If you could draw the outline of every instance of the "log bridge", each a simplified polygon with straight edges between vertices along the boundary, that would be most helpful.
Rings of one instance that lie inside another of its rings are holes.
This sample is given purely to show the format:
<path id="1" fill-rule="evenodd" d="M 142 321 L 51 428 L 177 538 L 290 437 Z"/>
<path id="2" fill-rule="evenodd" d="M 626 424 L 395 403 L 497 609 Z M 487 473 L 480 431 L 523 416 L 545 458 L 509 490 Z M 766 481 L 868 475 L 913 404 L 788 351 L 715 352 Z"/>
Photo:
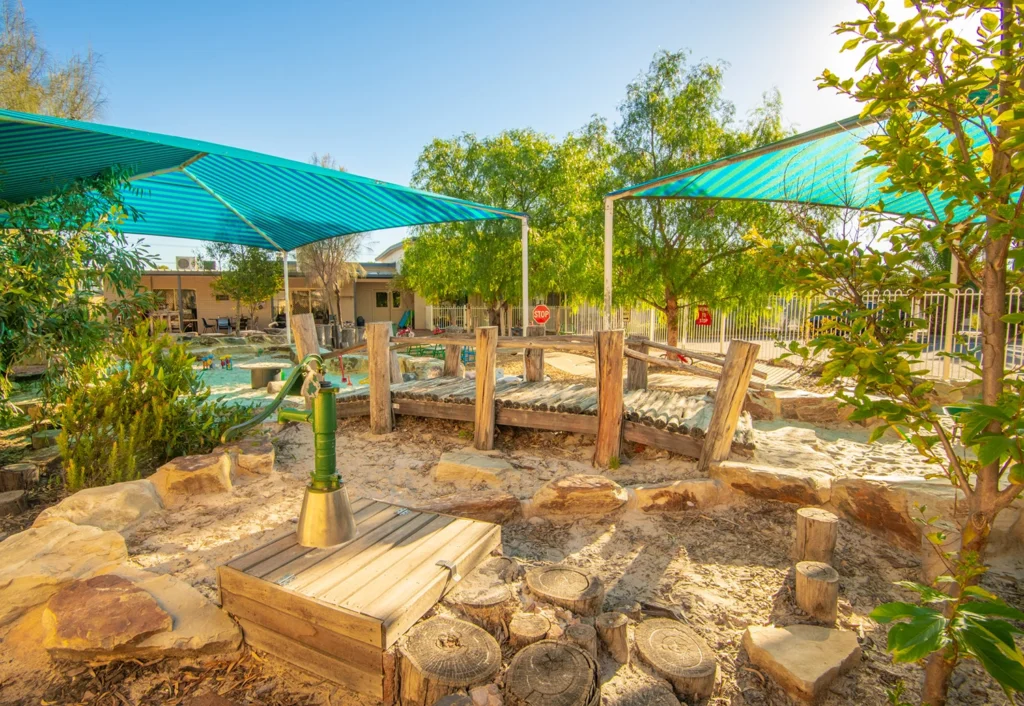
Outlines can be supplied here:
<path id="1" fill-rule="evenodd" d="M 445 370 L 440 378 L 403 382 L 391 360 L 400 348 L 424 343 L 422 338 L 391 337 L 391 323 L 370 323 L 364 342 L 326 355 L 334 358 L 366 347 L 369 365 L 368 385 L 338 394 L 338 417 L 369 416 L 373 433 L 389 433 L 393 428 L 395 414 L 474 422 L 474 447 L 483 450 L 493 449 L 495 424 L 596 435 L 594 465 L 602 469 L 618 461 L 622 440 L 643 444 L 699 459 L 700 469 L 727 458 L 731 451 L 746 452 L 753 448 L 750 428 L 736 430 L 748 387 L 763 388 L 764 384 L 751 378 L 765 376 L 753 369 L 759 346 L 745 341 L 732 340 L 724 360 L 636 337 L 626 338 L 622 330 L 600 331 L 593 336 L 546 336 L 543 327 L 528 327 L 526 337 L 498 337 L 496 327 L 479 327 L 474 335 L 444 335 L 431 337 L 430 344 L 446 345 Z M 594 351 L 597 376 L 595 385 L 545 382 L 543 352 L 548 348 Z M 681 370 L 718 380 L 714 404 L 677 392 L 647 389 L 647 370 L 652 365 Z M 498 348 L 524 349 L 524 382 L 495 381 L 496 353 Z M 472 380 L 456 376 L 463 346 L 476 348 L 476 376 Z M 650 348 L 709 364 L 716 369 L 649 355 Z"/>

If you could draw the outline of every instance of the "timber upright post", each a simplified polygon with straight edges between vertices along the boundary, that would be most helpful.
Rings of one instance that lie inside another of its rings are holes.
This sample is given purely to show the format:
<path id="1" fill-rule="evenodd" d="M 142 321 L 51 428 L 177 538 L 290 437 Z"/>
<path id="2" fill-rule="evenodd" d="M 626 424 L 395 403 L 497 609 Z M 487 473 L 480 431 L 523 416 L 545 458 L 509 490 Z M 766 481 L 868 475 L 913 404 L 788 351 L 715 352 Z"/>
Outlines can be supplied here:
<path id="1" fill-rule="evenodd" d="M 645 361 L 629 358 L 627 361 L 627 377 L 625 390 L 629 391 L 646 389 L 648 385 L 648 370 L 649 364 Z M 648 354 L 649 348 L 645 340 L 629 344 L 628 348 L 644 355 Z"/>
<path id="2" fill-rule="evenodd" d="M 541 348 L 527 349 L 524 352 L 524 382 L 542 382 L 544 379 L 544 350 Z M 544 336 L 547 328 L 543 325 L 531 325 L 526 327 L 526 336 L 531 337 Z"/>
<path id="3" fill-rule="evenodd" d="M 485 326 L 476 328 L 476 382 L 474 447 L 478 450 L 492 450 L 494 443 L 495 419 L 495 404 L 494 400 L 497 341 L 497 327 Z"/>
<path id="4" fill-rule="evenodd" d="M 370 428 L 372 433 L 379 434 L 391 433 L 393 426 L 393 412 L 391 400 L 391 384 L 390 346 L 391 322 L 379 322 L 367 324 L 366 331 L 367 350 L 369 369 L 368 378 L 370 401 Z"/>
<path id="5" fill-rule="evenodd" d="M 598 429 L 593 463 L 596 467 L 607 468 L 615 458 L 617 462 L 620 452 L 623 414 L 623 364 L 624 330 L 602 330 L 595 333 L 598 407 Z"/>
<path id="6" fill-rule="evenodd" d="M 445 345 L 445 355 L 443 373 L 443 377 L 457 377 L 458 373 L 462 350 L 463 347 L 459 345 Z"/>
<path id="7" fill-rule="evenodd" d="M 699 471 L 707 471 L 710 465 L 727 459 L 729 454 L 756 360 L 759 349 L 759 344 L 736 340 L 730 342 L 715 396 L 715 404 L 710 424 L 704 440 L 698 467 Z"/>

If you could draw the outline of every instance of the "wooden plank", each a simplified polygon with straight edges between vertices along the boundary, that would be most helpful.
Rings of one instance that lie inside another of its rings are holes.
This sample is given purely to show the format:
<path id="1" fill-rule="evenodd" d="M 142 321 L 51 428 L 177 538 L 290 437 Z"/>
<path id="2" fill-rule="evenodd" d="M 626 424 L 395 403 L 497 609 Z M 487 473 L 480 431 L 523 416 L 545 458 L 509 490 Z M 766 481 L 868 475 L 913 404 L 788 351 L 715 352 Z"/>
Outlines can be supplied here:
<path id="1" fill-rule="evenodd" d="M 698 470 L 707 471 L 711 464 L 724 460 L 728 457 L 731 448 L 739 418 L 744 402 L 759 348 L 758 344 L 737 340 L 732 340 L 728 349 L 722 375 L 715 397 L 715 406 L 705 439 L 698 465 Z"/>
<path id="2" fill-rule="evenodd" d="M 391 329 L 391 322 L 377 322 L 368 325 L 366 331 L 369 371 L 367 380 L 370 390 L 370 430 L 377 435 L 391 432 L 393 428 L 393 411 L 391 405 L 390 371 L 388 341 Z"/>
<path id="3" fill-rule="evenodd" d="M 527 382 L 536 382 L 543 381 L 544 377 L 544 348 L 528 348 L 524 350 L 524 380 Z M 541 325 L 530 325 L 526 327 L 526 337 L 538 338 L 545 336 L 545 326 Z"/>
<path id="4" fill-rule="evenodd" d="M 317 676 L 376 699 L 381 699 L 383 695 L 383 667 L 379 673 L 372 673 L 358 669 L 339 660 L 242 618 L 240 622 L 247 643 L 259 650 L 264 651 Z"/>
<path id="5" fill-rule="evenodd" d="M 477 328 L 476 361 L 476 386 L 474 432 L 474 447 L 478 450 L 492 450 L 494 445 L 495 406 L 494 399 L 497 328 L 492 326 Z"/>
<path id="6" fill-rule="evenodd" d="M 643 390 L 647 388 L 648 382 L 648 362 L 641 359 L 629 358 L 627 362 L 627 380 L 624 388 L 628 391 Z M 628 348 L 646 356 L 648 352 L 648 347 L 647 338 L 634 341 L 631 340 L 627 342 Z"/>
<path id="7" fill-rule="evenodd" d="M 634 422 L 624 422 L 623 427 L 623 437 L 628 441 L 666 450 L 678 454 L 694 458 L 700 458 L 702 443 L 689 435 L 671 432 Z"/>
<path id="8" fill-rule="evenodd" d="M 339 402 L 336 406 L 336 414 L 337 418 L 346 418 L 368 416 L 370 412 L 370 402 L 367 400 L 356 402 Z"/>
<path id="9" fill-rule="evenodd" d="M 466 532 L 480 532 L 472 528 L 488 524 L 465 518 L 454 518 L 453 521 L 426 534 L 402 556 L 393 561 L 391 554 L 387 556 L 386 568 L 342 601 L 346 608 L 364 614 L 372 615 L 379 611 L 389 614 L 398 606 L 406 603 L 411 596 L 415 587 L 404 580 L 422 564 L 427 563 L 436 570 L 442 570 L 435 565 L 438 560 L 448 559 L 446 548 L 458 542 L 460 536 Z M 376 606 L 385 593 L 390 593 L 389 603 L 380 609 Z M 405 595 L 399 591 L 402 587 L 410 590 Z"/>
<path id="10" fill-rule="evenodd" d="M 500 425 L 589 434 L 597 434 L 598 420 L 596 416 L 555 412 L 546 412 L 524 409 L 498 408 L 496 415 L 496 423 Z"/>
<path id="11" fill-rule="evenodd" d="M 606 468 L 619 457 L 622 431 L 623 403 L 623 352 L 624 332 L 620 330 L 596 332 L 597 368 L 598 427 L 593 464 L 599 468 Z"/>
<path id="12" fill-rule="evenodd" d="M 341 656 L 345 663 L 371 673 L 380 667 L 381 648 L 340 635 L 324 627 L 296 619 L 273 606 L 257 602 L 229 591 L 222 591 L 221 598 L 223 609 L 233 616 L 253 623 L 327 654 Z"/>
<path id="13" fill-rule="evenodd" d="M 377 619 L 355 613 L 336 605 L 329 604 L 316 598 L 296 593 L 288 588 L 249 576 L 227 566 L 220 566 L 218 570 L 218 578 L 221 591 L 226 591 L 275 608 L 300 620 L 309 622 L 367 644 L 379 647 L 383 644 L 382 624 Z"/>
<path id="14" fill-rule="evenodd" d="M 644 354 L 630 349 L 626 349 L 623 354 L 628 358 L 649 363 L 647 364 L 688 372 L 698 376 L 719 380 L 722 376 L 716 372 L 707 370 L 696 366 L 665 358 L 660 358 Z"/>
<path id="15" fill-rule="evenodd" d="M 384 622 L 385 648 L 389 647 L 400 637 L 450 590 L 458 584 L 449 581 L 449 574 L 448 570 L 428 571 L 430 567 L 425 564 L 407 577 L 408 583 L 419 586 L 418 590 L 412 591 L 405 604 L 397 606 Z M 493 551 L 501 546 L 501 527 L 479 522 L 473 528 L 483 525 L 481 536 L 474 541 L 465 543 L 464 549 L 448 552 L 460 575 L 465 576 L 488 557 Z M 379 606 L 383 607 L 391 602 L 389 596 L 381 596 Z M 403 588 L 402 593 L 409 592 Z"/>
<path id="16" fill-rule="evenodd" d="M 275 538 L 267 542 L 253 550 L 233 559 L 227 566 L 242 572 L 253 566 L 297 544 L 296 531 L 296 523 L 289 521 L 279 530 L 274 531 Z"/>
<path id="17" fill-rule="evenodd" d="M 426 515 L 427 522 L 417 527 L 415 531 L 396 542 L 382 542 L 361 553 L 353 560 L 346 563 L 344 575 L 331 577 L 330 584 L 314 592 L 312 586 L 302 592 L 307 595 L 315 595 L 326 602 L 347 607 L 344 600 L 370 582 L 397 562 L 401 561 L 437 532 L 456 520 L 451 517 Z"/>
<path id="18" fill-rule="evenodd" d="M 475 412 L 473 406 L 451 402 L 439 402 L 408 400 L 398 400 L 393 405 L 395 413 L 413 416 L 436 418 L 464 421 L 475 421 Z"/>

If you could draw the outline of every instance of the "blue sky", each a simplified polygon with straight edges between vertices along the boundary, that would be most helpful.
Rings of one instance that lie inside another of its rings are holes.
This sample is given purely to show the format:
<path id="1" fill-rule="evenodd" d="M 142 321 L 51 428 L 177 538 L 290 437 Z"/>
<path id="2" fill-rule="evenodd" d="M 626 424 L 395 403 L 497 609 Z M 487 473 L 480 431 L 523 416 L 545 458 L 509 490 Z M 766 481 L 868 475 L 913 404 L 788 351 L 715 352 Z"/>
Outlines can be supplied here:
<path id="1" fill-rule="evenodd" d="M 689 48 L 694 58 L 727 61 L 726 92 L 741 115 L 758 104 L 762 92 L 776 85 L 782 93 L 788 124 L 802 131 L 858 111 L 848 100 L 817 88 L 814 79 L 825 67 L 848 75 L 854 58 L 837 53 L 842 40 L 830 34 L 836 22 L 859 16 L 854 0 L 810 0 L 707 2 L 575 1 L 356 3 L 320 0 L 226 2 L 221 0 L 158 2 L 23 0 L 27 13 L 48 50 L 58 58 L 92 49 L 102 55 L 102 79 L 107 100 L 100 122 L 213 141 L 305 161 L 314 152 L 329 152 L 351 172 L 408 185 L 418 153 L 431 139 L 471 132 L 486 136 L 511 127 L 530 127 L 559 137 L 585 124 L 594 113 L 614 121 L 626 84 L 644 70 L 657 50 Z M 174 256 L 194 254 L 199 242 L 147 237 L 158 260 L 171 265 Z M 372 233 L 367 258 L 403 237 L 402 230 Z"/>

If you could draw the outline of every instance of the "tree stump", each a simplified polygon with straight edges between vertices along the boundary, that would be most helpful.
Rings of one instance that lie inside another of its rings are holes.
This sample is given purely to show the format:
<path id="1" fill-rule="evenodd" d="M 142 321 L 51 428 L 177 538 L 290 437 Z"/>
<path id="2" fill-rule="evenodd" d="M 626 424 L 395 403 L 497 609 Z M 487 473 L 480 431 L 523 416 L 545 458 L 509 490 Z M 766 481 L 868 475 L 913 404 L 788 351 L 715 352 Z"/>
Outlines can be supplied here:
<path id="1" fill-rule="evenodd" d="M 595 623 L 596 632 L 600 635 L 601 639 L 614 659 L 620 663 L 625 664 L 629 663 L 630 650 L 628 638 L 628 617 L 622 613 L 616 612 L 607 612 L 597 616 Z"/>
<path id="2" fill-rule="evenodd" d="M 33 449 L 37 450 L 48 447 L 57 445 L 57 439 L 61 433 L 61 429 L 46 429 L 41 431 L 36 432 L 31 435 L 31 441 Z"/>
<path id="3" fill-rule="evenodd" d="M 527 613 L 518 613 L 512 617 L 509 623 L 509 645 L 515 649 L 519 649 L 539 641 L 545 638 L 550 628 L 550 622 L 544 615 Z"/>
<path id="4" fill-rule="evenodd" d="M 39 471 L 36 465 L 29 463 L 14 463 L 0 468 L 0 492 L 7 491 L 22 490 L 27 489 L 38 482 L 39 478 Z"/>
<path id="5" fill-rule="evenodd" d="M 434 617 L 412 628 L 408 634 L 402 652 L 400 671 L 400 703 L 404 706 L 431 706 L 440 698 L 471 687 L 491 682 L 501 666 L 501 654 L 499 645 L 486 631 L 470 623 L 445 617 Z"/>
<path id="6" fill-rule="evenodd" d="M 574 568 L 561 566 L 549 566 L 532 569 L 526 573 L 526 584 L 530 592 L 539 599 L 564 608 L 580 615 L 594 616 L 600 613 L 604 600 L 604 586 L 599 579 Z"/>
<path id="7" fill-rule="evenodd" d="M 0 517 L 17 515 L 26 510 L 27 506 L 24 490 L 12 490 L 14 491 L 0 492 Z"/>
<path id="8" fill-rule="evenodd" d="M 718 675 L 717 660 L 705 640 L 690 628 L 677 621 L 665 618 L 653 618 L 638 625 L 635 631 L 635 646 L 640 657 L 660 676 L 668 680 L 681 698 L 705 699 L 712 694 Z"/>
<path id="9" fill-rule="evenodd" d="M 567 627 L 565 631 L 565 636 L 568 641 L 576 645 L 585 651 L 592 657 L 596 659 L 597 655 L 597 633 L 594 627 L 583 623 L 577 623 Z"/>
<path id="10" fill-rule="evenodd" d="M 828 624 L 832 624 L 836 621 L 837 615 L 839 576 L 835 569 L 825 563 L 812 561 L 803 561 L 796 564 L 796 603 L 806 613 Z"/>
<path id="11" fill-rule="evenodd" d="M 506 706 L 598 706 L 600 702 L 600 687 L 596 662 L 589 654 L 574 645 L 551 640 L 543 640 L 525 648 L 515 655 L 505 675 L 505 697 L 504 702 Z"/>
<path id="12" fill-rule="evenodd" d="M 458 609 L 475 623 L 485 628 L 500 641 L 502 641 L 508 619 L 518 606 L 517 596 L 509 584 L 519 577 L 519 566 L 515 560 L 507 557 L 495 557 L 484 562 L 462 580 L 446 597 L 446 602 Z"/>
<path id="13" fill-rule="evenodd" d="M 838 519 L 836 515 L 826 510 L 812 507 L 805 507 L 797 510 L 797 535 L 795 553 L 795 561 L 813 561 L 831 564 L 838 534 Z"/>

